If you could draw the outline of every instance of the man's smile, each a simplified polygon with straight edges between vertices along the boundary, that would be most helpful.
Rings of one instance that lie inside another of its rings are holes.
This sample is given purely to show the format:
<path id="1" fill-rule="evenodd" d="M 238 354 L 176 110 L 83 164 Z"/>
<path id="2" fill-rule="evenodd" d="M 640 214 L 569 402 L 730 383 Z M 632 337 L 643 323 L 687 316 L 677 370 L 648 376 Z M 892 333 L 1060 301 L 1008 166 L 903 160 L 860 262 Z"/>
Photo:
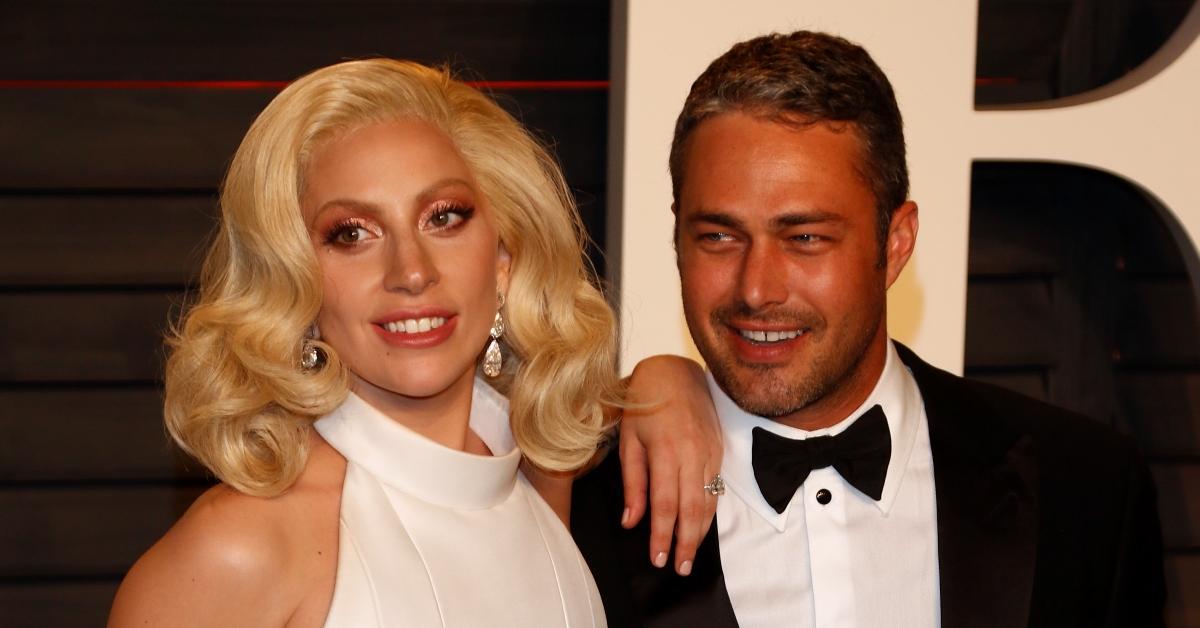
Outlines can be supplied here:
<path id="1" fill-rule="evenodd" d="M 763 344 L 775 343 L 790 340 L 796 338 L 805 332 L 805 329 L 798 329 L 778 331 L 770 331 L 740 329 L 737 330 L 741 337 L 752 342 Z"/>

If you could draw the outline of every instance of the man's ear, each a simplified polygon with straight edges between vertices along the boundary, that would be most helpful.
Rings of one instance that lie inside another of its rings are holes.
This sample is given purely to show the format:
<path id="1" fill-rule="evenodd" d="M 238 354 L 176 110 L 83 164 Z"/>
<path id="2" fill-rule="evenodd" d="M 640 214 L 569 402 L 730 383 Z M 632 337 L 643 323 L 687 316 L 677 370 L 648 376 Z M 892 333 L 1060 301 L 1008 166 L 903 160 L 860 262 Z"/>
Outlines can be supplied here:
<path id="1" fill-rule="evenodd" d="M 910 200 L 905 202 L 894 211 L 890 222 L 885 249 L 886 261 L 886 285 L 889 289 L 906 265 L 914 250 L 919 226 L 918 213 L 918 207 L 915 202 Z"/>
<path id="2" fill-rule="evenodd" d="M 679 214 L 677 201 L 671 204 L 671 211 L 673 215 L 673 234 L 672 243 L 677 255 L 678 255 L 679 232 Z"/>

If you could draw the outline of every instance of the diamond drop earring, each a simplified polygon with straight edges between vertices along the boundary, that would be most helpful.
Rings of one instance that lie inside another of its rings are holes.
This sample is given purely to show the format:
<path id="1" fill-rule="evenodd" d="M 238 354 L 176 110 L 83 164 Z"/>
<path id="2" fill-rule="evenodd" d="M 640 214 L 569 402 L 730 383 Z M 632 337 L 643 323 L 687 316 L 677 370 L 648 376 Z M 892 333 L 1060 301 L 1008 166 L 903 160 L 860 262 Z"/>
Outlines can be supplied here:
<path id="1" fill-rule="evenodd" d="M 310 327 L 303 340 L 300 361 L 300 365 L 301 369 L 306 371 L 315 369 L 324 364 L 325 360 L 324 352 L 319 349 L 312 341 L 320 338 L 319 330 L 314 322 Z"/>
<path id="2" fill-rule="evenodd" d="M 486 350 L 483 365 L 483 372 L 487 377 L 492 378 L 499 376 L 502 370 L 502 354 L 498 340 L 503 336 L 505 330 L 503 317 L 501 311 L 504 305 L 505 299 L 503 293 L 498 292 L 498 307 L 493 324 L 490 331 L 491 340 Z"/>

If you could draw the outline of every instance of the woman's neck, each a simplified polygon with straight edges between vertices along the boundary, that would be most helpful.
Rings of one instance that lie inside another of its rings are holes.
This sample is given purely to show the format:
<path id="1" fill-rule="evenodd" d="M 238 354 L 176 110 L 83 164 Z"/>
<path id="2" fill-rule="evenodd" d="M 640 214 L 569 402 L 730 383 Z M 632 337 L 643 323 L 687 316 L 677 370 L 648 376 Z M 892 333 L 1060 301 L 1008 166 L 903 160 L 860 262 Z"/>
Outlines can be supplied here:
<path id="1" fill-rule="evenodd" d="M 374 408 L 407 428 L 448 448 L 484 455 L 490 454 L 486 446 L 469 428 L 474 380 L 474 371 L 467 371 L 443 391 L 428 397 L 408 397 L 376 386 L 351 373 L 351 390 Z"/>

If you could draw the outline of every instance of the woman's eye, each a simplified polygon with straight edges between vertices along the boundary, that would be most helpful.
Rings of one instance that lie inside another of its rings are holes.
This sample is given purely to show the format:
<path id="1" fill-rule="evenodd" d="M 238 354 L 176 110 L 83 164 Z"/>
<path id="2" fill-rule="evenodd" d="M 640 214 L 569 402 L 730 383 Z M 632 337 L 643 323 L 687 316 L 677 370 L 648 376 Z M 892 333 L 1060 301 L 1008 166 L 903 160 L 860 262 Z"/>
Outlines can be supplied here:
<path id="1" fill-rule="evenodd" d="M 366 239 L 370 234 L 362 227 L 343 229 L 339 234 L 339 241 L 346 243 L 354 243 Z"/>
<path id="2" fill-rule="evenodd" d="M 444 211 L 434 214 L 430 221 L 430 224 L 435 227 L 448 227 L 457 224 L 463 220 L 462 216 L 456 212 L 448 211 Z"/>
<path id="3" fill-rule="evenodd" d="M 427 223 L 430 228 L 441 230 L 455 227 L 469 219 L 474 210 L 468 207 L 454 206 L 450 206 L 436 211 L 431 215 Z"/>
<path id="4" fill-rule="evenodd" d="M 337 227 L 329 233 L 326 239 L 326 244 L 349 245 L 354 245 L 371 238 L 371 232 L 363 226 L 352 224 L 347 224 Z"/>

